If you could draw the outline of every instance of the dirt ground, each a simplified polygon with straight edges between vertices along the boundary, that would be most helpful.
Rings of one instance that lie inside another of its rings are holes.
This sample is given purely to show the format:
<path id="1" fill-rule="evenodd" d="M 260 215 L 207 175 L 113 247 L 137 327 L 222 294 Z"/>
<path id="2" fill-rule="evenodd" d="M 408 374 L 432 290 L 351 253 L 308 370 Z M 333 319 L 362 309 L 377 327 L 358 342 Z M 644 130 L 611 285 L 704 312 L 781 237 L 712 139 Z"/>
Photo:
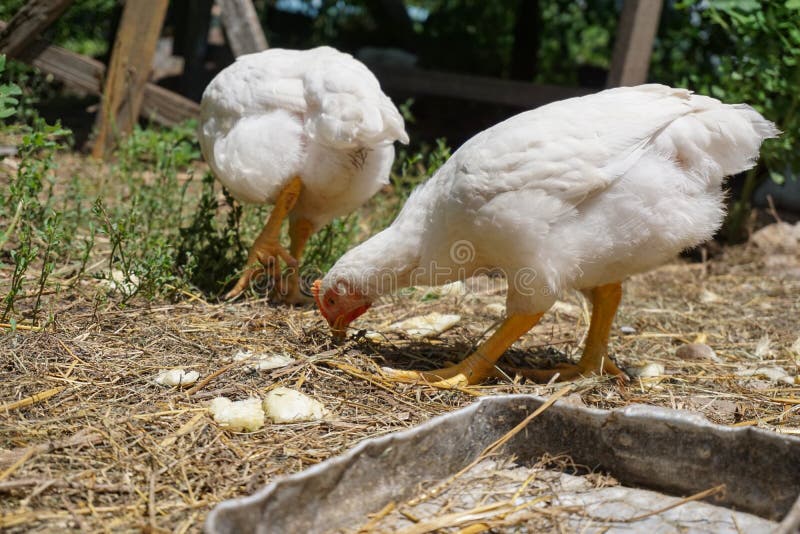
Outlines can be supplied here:
<path id="1" fill-rule="evenodd" d="M 100 282 L 89 281 L 51 305 L 56 321 L 44 331 L 1 329 L 0 339 L 0 528 L 7 532 L 140 531 L 198 532 L 209 510 L 221 500 L 249 494 L 279 476 L 294 473 L 342 452 L 361 440 L 408 427 L 472 402 L 476 396 L 509 393 L 549 394 L 561 386 L 533 384 L 513 377 L 461 391 L 442 391 L 423 385 L 394 384 L 378 376 L 379 367 L 430 368 L 461 359 L 498 320 L 502 293 L 476 281 L 464 295 L 423 298 L 422 289 L 377 304 L 353 326 L 385 333 L 379 342 L 355 335 L 342 345 L 333 345 L 326 325 L 315 310 L 270 306 L 264 299 L 217 305 L 191 295 L 178 304 L 137 302 L 120 308 L 111 297 L 101 308 L 92 297 Z M 800 434 L 800 384 L 793 382 L 800 364 L 800 263 L 796 254 L 772 254 L 748 245 L 730 248 L 705 264 L 677 261 L 627 282 L 612 338 L 612 352 L 619 365 L 633 375 L 646 364 L 663 364 L 663 376 L 635 379 L 624 389 L 602 378 L 583 379 L 576 386 L 580 402 L 592 407 L 613 408 L 638 403 L 692 410 L 724 425 L 750 425 L 788 434 Z M 259 396 L 280 385 L 299 389 L 323 403 L 332 415 L 322 422 L 267 425 L 254 433 L 221 430 L 205 411 L 210 399 L 220 395 L 235 399 Z M 506 355 L 515 365 L 543 366 L 578 357 L 588 311 L 576 297 L 569 297 Z M 434 311 L 461 314 L 460 323 L 436 339 L 416 342 L 386 328 L 397 320 Z M 277 370 L 256 372 L 229 360 L 239 349 L 292 355 L 298 362 Z M 200 388 L 182 390 L 153 384 L 157 371 L 170 368 L 199 371 L 202 380 L 222 370 Z M 679 358 L 676 349 L 695 340 L 707 343 L 716 354 Z"/>

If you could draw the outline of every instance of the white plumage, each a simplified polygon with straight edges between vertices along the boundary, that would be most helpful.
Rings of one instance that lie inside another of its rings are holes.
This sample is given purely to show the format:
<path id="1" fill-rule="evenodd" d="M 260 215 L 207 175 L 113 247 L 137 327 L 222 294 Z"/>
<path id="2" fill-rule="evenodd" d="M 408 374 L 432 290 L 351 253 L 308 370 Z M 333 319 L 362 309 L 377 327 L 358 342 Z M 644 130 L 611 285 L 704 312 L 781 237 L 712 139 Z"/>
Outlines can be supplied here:
<path id="1" fill-rule="evenodd" d="M 364 65 L 350 56 L 327 46 L 305 51 L 275 49 L 240 57 L 211 81 L 202 98 L 199 137 L 203 154 L 216 176 L 239 201 L 255 203 L 275 202 L 295 177 L 301 178 L 302 190 L 290 209 L 290 220 L 305 219 L 315 231 L 336 217 L 350 212 L 361 205 L 387 183 L 394 156 L 393 141 L 408 142 L 402 117 L 391 101 L 382 91 L 376 78 Z"/>
<path id="2" fill-rule="evenodd" d="M 509 317 L 541 315 L 567 289 L 582 289 L 591 297 L 595 288 L 619 283 L 631 275 L 655 267 L 682 250 L 708 240 L 719 227 L 724 215 L 723 178 L 754 166 L 762 140 L 779 134 L 774 125 L 747 105 L 730 105 L 680 89 L 657 85 L 613 89 L 585 97 L 557 102 L 513 117 L 473 137 L 458 150 L 431 179 L 414 192 L 393 225 L 343 256 L 325 277 L 318 291 L 323 293 L 360 295 L 367 303 L 385 293 L 410 284 L 435 285 L 466 277 L 484 269 L 501 268 L 508 277 L 507 313 Z"/>

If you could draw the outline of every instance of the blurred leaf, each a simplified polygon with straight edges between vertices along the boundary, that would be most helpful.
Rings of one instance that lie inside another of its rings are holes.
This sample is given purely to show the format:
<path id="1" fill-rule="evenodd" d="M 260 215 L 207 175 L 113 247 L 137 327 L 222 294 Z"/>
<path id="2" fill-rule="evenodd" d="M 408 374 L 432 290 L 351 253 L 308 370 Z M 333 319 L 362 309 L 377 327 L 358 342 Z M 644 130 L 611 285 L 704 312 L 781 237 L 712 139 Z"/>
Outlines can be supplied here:
<path id="1" fill-rule="evenodd" d="M 770 170 L 769 174 L 772 181 L 779 185 L 783 185 L 784 184 L 786 180 L 784 175 L 778 171 Z"/>

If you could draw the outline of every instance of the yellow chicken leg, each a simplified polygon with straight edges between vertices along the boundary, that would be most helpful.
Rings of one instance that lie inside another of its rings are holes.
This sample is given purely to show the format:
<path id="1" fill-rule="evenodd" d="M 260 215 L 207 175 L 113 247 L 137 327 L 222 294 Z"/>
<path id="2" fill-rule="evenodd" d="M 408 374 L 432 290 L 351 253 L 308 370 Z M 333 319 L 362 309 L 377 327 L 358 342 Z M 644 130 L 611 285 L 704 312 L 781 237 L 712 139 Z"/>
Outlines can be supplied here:
<path id="1" fill-rule="evenodd" d="M 621 299 L 621 283 L 614 283 L 596 287 L 592 291 L 593 305 L 591 321 L 583 354 L 578 364 L 562 364 L 553 369 L 543 370 L 527 370 L 513 369 L 520 374 L 544 382 L 548 381 L 558 372 L 560 380 L 569 380 L 594 374 L 607 375 L 612 375 L 624 381 L 627 377 L 608 356 L 608 346 L 612 323 Z"/>
<path id="2" fill-rule="evenodd" d="M 458 364 L 446 368 L 430 371 L 408 371 L 389 369 L 385 368 L 384 371 L 390 379 L 400 382 L 426 382 L 435 387 L 447 389 L 460 386 L 476 384 L 495 374 L 494 366 L 496 362 L 513 343 L 537 324 L 544 313 L 540 313 L 532 315 L 514 315 L 506 319 L 490 338 L 478 347 L 475 352 Z"/>
<path id="3" fill-rule="evenodd" d="M 225 300 L 234 298 L 246 290 L 252 279 L 265 270 L 277 281 L 280 276 L 280 265 L 278 259 L 283 259 L 288 265 L 296 267 L 298 261 L 280 245 L 280 232 L 283 221 L 295 205 L 302 189 L 302 183 L 299 177 L 294 177 L 280 192 L 268 220 L 250 250 L 244 271 L 233 289 L 224 296 Z"/>
<path id="4" fill-rule="evenodd" d="M 290 249 L 290 255 L 299 262 L 302 256 L 306 244 L 314 229 L 313 222 L 301 217 L 290 219 L 289 235 L 291 240 Z M 287 290 L 283 297 L 284 302 L 288 304 L 300 305 L 313 303 L 313 298 L 302 293 L 300 286 L 300 277 L 299 266 L 293 266 L 289 271 L 287 283 Z"/>

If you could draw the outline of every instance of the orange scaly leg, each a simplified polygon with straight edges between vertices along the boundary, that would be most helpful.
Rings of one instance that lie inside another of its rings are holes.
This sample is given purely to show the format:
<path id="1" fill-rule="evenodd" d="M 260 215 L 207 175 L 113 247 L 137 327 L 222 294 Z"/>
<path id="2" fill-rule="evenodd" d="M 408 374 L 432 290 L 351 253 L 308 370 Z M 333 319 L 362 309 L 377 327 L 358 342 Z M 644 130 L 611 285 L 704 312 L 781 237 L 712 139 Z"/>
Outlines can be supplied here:
<path id="1" fill-rule="evenodd" d="M 290 249 L 291 256 L 299 262 L 301 258 L 306 244 L 314 230 L 313 224 L 308 220 L 301 217 L 290 219 L 289 235 L 291 240 Z M 293 266 L 289 271 L 287 283 L 287 290 L 283 297 L 283 301 L 288 304 L 299 305 L 304 305 L 313 303 L 313 298 L 302 293 L 300 286 L 299 266 Z"/>
<path id="2" fill-rule="evenodd" d="M 495 374 L 495 363 L 514 342 L 536 325 L 543 315 L 543 313 L 531 315 L 514 315 L 507 318 L 495 332 L 468 357 L 456 365 L 441 369 L 421 372 L 398 370 L 383 368 L 390 379 L 400 382 L 426 382 L 435 387 L 446 389 L 467 385 L 474 385 Z"/>
<path id="3" fill-rule="evenodd" d="M 302 183 L 299 177 L 294 177 L 280 192 L 268 220 L 250 250 L 244 271 L 233 289 L 224 296 L 225 299 L 231 299 L 237 296 L 247 289 L 252 279 L 265 270 L 276 280 L 279 280 L 280 272 L 279 258 L 284 260 L 289 266 L 297 266 L 297 260 L 279 244 L 282 223 L 296 203 L 302 188 Z"/>
<path id="4" fill-rule="evenodd" d="M 561 364 L 554 369 L 544 370 L 513 370 L 525 376 L 544 382 L 548 381 L 558 372 L 560 380 L 569 380 L 584 376 L 595 374 L 616 376 L 620 381 L 628 378 L 611 360 L 608 355 L 608 346 L 612 323 L 620 301 L 622 292 L 620 282 L 596 287 L 592 291 L 593 302 L 592 317 L 583 354 L 578 364 Z"/>

